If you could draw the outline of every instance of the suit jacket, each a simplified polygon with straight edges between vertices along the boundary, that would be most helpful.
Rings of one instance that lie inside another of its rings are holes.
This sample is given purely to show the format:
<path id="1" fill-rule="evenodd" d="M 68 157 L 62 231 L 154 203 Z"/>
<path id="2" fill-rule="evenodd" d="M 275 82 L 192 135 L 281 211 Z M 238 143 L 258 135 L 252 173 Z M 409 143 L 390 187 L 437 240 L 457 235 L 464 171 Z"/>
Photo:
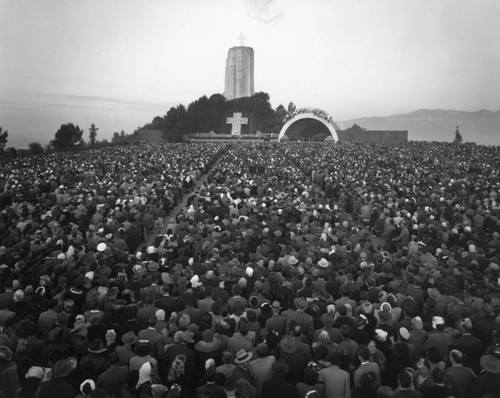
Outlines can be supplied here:
<path id="1" fill-rule="evenodd" d="M 165 312 L 165 319 L 169 319 L 171 315 L 171 314 L 175 309 L 175 304 L 177 300 L 177 297 L 172 296 L 168 295 L 165 295 L 155 301 L 155 307 L 157 307 L 164 310 Z"/>
<path id="2" fill-rule="evenodd" d="M 285 380 L 293 384 L 294 385 L 298 382 L 302 380 L 304 373 L 305 367 L 307 366 L 307 362 L 303 354 L 297 352 L 290 354 L 286 354 L 282 357 L 284 361 L 289 367 L 289 373 L 285 376 Z"/>
<path id="3" fill-rule="evenodd" d="M 364 373 L 373 372 L 376 374 L 378 384 L 380 384 L 380 369 L 378 364 L 374 362 L 365 362 L 367 363 L 362 363 L 356 370 L 354 373 L 354 386 L 359 387 L 361 386 L 361 378 Z"/>
<path id="4" fill-rule="evenodd" d="M 80 366 L 85 376 L 93 380 L 97 380 L 98 376 L 103 372 L 108 369 L 109 365 L 106 360 L 103 354 L 95 354 L 91 353 L 81 358 Z"/>
<path id="5" fill-rule="evenodd" d="M 127 375 L 129 371 L 127 366 L 114 365 L 98 376 L 96 383 L 96 386 L 103 389 L 110 394 L 118 394 L 123 386 L 126 382 Z"/>
<path id="6" fill-rule="evenodd" d="M 128 367 L 130 362 L 130 359 L 135 356 L 135 352 L 130 348 L 132 347 L 125 345 L 121 346 L 116 346 L 115 351 L 118 355 L 119 359 L 118 364 L 120 365 L 124 365 Z"/>
<path id="7" fill-rule="evenodd" d="M 296 398 L 297 394 L 295 386 L 284 379 L 280 377 L 281 378 L 275 378 L 271 380 L 265 381 L 262 387 L 262 398 Z"/>
<path id="8" fill-rule="evenodd" d="M 287 328 L 286 326 L 287 331 L 291 331 L 291 322 L 294 321 L 301 327 L 303 335 L 307 336 L 309 341 L 313 341 L 312 340 L 314 333 L 314 322 L 312 317 L 308 314 L 303 311 L 298 310 L 288 314 L 287 319 Z"/>
<path id="9" fill-rule="evenodd" d="M 229 339 L 227 347 L 228 350 L 233 352 L 233 354 L 236 354 L 240 349 L 244 349 L 246 351 L 250 351 L 253 349 L 253 345 L 247 337 L 248 336 L 243 336 L 241 333 L 237 332 Z"/>
<path id="10" fill-rule="evenodd" d="M 141 330 L 138 334 L 138 340 L 149 340 L 150 351 L 151 355 L 157 357 L 162 354 L 163 342 L 163 336 L 153 328 L 148 328 Z"/>
<path id="11" fill-rule="evenodd" d="M 281 315 L 277 314 L 273 314 L 272 318 L 267 319 L 265 323 L 265 327 L 269 332 L 273 332 L 274 331 L 279 333 L 279 337 L 281 338 L 286 332 L 286 325 L 287 319 Z"/>
<path id="12" fill-rule="evenodd" d="M 486 372 L 478 376 L 475 383 L 472 396 L 475 397 L 481 397 L 487 394 L 491 394 L 491 396 L 497 397 L 500 390 L 500 378 L 497 374 Z"/>
<path id="13" fill-rule="evenodd" d="M 427 351 L 430 347 L 434 347 L 438 348 L 442 360 L 445 360 L 448 356 L 450 344 L 453 340 L 453 338 L 449 333 L 439 332 L 435 331 L 437 332 L 430 333 L 427 340 L 424 345 L 424 350 Z"/>
<path id="14" fill-rule="evenodd" d="M 148 325 L 148 321 L 150 317 L 155 315 L 158 310 L 161 309 L 155 306 L 151 305 L 146 305 L 138 310 L 137 313 L 137 320 L 139 324 L 143 326 L 147 326 Z"/>
<path id="15" fill-rule="evenodd" d="M 208 383 L 206 384 L 201 386 L 196 389 L 196 397 L 201 397 L 203 393 L 208 393 L 214 398 L 226 398 L 226 394 L 224 388 L 213 383 Z"/>
<path id="16" fill-rule="evenodd" d="M 318 382 L 323 382 L 324 386 L 324 398 L 350 398 L 351 394 L 350 385 L 350 378 L 349 373 L 341 369 L 338 366 L 334 365 L 333 366 L 320 370 Z"/>
<path id="17" fill-rule="evenodd" d="M 75 391 L 70 383 L 60 378 L 52 379 L 48 381 L 40 383 L 40 389 L 38 390 L 37 397 L 42 398 L 55 398 L 53 397 L 62 398 L 72 398 L 76 396 Z"/>

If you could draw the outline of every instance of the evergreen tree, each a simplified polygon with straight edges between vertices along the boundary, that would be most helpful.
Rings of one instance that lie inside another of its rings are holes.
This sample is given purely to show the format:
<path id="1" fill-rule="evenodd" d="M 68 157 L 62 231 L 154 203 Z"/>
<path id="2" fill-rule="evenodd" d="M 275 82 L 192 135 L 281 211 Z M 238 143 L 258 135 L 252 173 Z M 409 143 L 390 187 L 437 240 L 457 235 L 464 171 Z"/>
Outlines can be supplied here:
<path id="1" fill-rule="evenodd" d="M 6 131 L 2 132 L 2 127 L 0 127 L 0 152 L 3 152 L 5 147 L 7 143 L 8 135 L 8 131 Z"/>
<path id="2" fill-rule="evenodd" d="M 463 138 L 459 130 L 459 126 L 457 126 L 456 129 L 455 133 L 455 137 L 453 143 L 458 144 L 462 143 L 463 142 Z"/>
<path id="3" fill-rule="evenodd" d="M 72 123 L 63 124 L 55 134 L 55 138 L 51 141 L 51 145 L 56 149 L 60 149 L 72 147 L 80 145 L 83 143 L 82 137 L 83 133 L 83 130 L 79 128 L 79 126 Z"/>
<path id="4" fill-rule="evenodd" d="M 89 130 L 89 136 L 91 148 L 92 147 L 96 146 L 95 145 L 97 133 L 97 130 L 100 128 L 96 128 L 94 122 L 93 124 L 92 122 L 91 127 Z"/>
<path id="5" fill-rule="evenodd" d="M 40 143 L 36 142 L 33 142 L 29 144 L 29 149 L 30 153 L 35 154 L 42 154 L 44 153 L 44 149 Z"/>

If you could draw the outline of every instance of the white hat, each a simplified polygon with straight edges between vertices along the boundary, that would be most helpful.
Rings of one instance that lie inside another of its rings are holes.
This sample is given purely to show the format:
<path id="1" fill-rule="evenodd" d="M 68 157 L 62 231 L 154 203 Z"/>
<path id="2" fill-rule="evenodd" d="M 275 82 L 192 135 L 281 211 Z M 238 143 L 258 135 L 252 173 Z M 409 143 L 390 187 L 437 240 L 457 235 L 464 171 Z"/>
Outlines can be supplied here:
<path id="1" fill-rule="evenodd" d="M 81 383 L 80 388 L 81 393 L 85 396 L 91 391 L 95 390 L 96 386 L 94 381 L 91 379 L 86 379 Z M 90 387 L 90 391 L 86 390 Z"/>
<path id="2" fill-rule="evenodd" d="M 31 366 L 25 376 L 26 378 L 33 377 L 40 379 L 42 379 L 44 374 L 43 368 L 36 366 Z"/>
<path id="3" fill-rule="evenodd" d="M 422 317 L 416 316 L 413 318 L 412 319 L 412 324 L 413 328 L 422 329 L 423 325 L 423 322 L 421 318 Z"/>
<path id="4" fill-rule="evenodd" d="M 107 247 L 106 243 L 102 242 L 97 245 L 97 251 L 101 252 L 105 251 Z"/>
<path id="5" fill-rule="evenodd" d="M 317 265 L 323 268 L 325 268 L 329 266 L 329 262 L 325 258 L 321 258 L 317 263 Z"/>
<path id="6" fill-rule="evenodd" d="M 436 327 L 440 325 L 444 325 L 444 318 L 443 318 L 439 316 L 434 316 L 432 319 L 432 326 L 435 330 L 436 328 Z"/>
<path id="7" fill-rule="evenodd" d="M 381 341 L 386 341 L 386 340 L 388 336 L 388 332 L 382 329 L 375 329 L 376 335 L 378 340 L 379 339 Z"/>
<path id="8" fill-rule="evenodd" d="M 401 337 L 405 340 L 408 340 L 410 338 L 410 334 L 408 330 L 404 327 L 402 327 L 399 329 L 399 333 Z"/>
<path id="9" fill-rule="evenodd" d="M 194 275 L 190 280 L 191 286 L 194 288 L 199 285 L 202 284 L 198 281 L 200 280 L 198 275 Z"/>
<path id="10" fill-rule="evenodd" d="M 253 268 L 249 267 L 247 267 L 245 271 L 248 276 L 251 277 L 253 276 L 254 272 Z"/>
<path id="11" fill-rule="evenodd" d="M 19 302 L 24 300 L 24 295 L 25 297 L 24 291 L 20 289 L 17 289 L 14 294 L 13 299 L 15 302 Z"/>
<path id="12" fill-rule="evenodd" d="M 160 321 L 164 321 L 165 319 L 165 311 L 162 309 L 158 309 L 160 310 L 157 310 L 155 314 L 157 319 Z"/>
<path id="13" fill-rule="evenodd" d="M 333 313 L 333 315 L 336 311 L 336 309 L 335 304 L 331 304 L 327 305 L 327 313 Z"/>

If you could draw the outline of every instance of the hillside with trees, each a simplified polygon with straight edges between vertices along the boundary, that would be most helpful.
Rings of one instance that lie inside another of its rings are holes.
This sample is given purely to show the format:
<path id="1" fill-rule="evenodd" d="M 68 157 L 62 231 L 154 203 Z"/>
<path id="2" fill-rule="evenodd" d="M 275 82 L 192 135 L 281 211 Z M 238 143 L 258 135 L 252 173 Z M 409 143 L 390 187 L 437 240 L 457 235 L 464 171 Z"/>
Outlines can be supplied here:
<path id="1" fill-rule="evenodd" d="M 163 131 L 166 140 L 172 142 L 181 141 L 184 135 L 199 132 L 206 133 L 212 131 L 222 134 L 231 132 L 231 125 L 226 123 L 226 118 L 230 116 L 235 112 L 242 112 L 244 117 L 248 117 L 248 124 L 242 126 L 242 134 L 255 134 L 259 131 L 266 134 L 278 132 L 289 112 L 281 105 L 274 110 L 269 102 L 270 98 L 267 93 L 259 92 L 250 97 L 244 97 L 228 101 L 222 94 L 214 94 L 208 98 L 204 96 L 190 103 L 187 107 L 183 104 L 170 108 L 164 116 L 157 116 L 149 123 L 141 127 L 141 129 Z"/>

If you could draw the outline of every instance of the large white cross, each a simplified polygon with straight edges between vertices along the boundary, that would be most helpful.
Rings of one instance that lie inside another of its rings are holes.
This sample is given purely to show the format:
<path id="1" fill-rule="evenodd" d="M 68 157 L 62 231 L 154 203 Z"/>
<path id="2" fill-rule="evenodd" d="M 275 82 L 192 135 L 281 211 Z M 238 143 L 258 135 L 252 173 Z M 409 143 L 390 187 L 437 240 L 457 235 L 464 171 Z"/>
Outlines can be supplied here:
<path id="1" fill-rule="evenodd" d="M 241 133 L 241 126 L 248 123 L 248 118 L 244 117 L 242 117 L 242 113 L 240 112 L 235 112 L 234 114 L 233 112 L 233 117 L 227 117 L 226 122 L 227 124 L 231 124 L 232 125 L 231 132 L 232 135 L 240 135 Z"/>
<path id="2" fill-rule="evenodd" d="M 244 40 L 245 42 L 246 38 L 243 34 L 242 32 L 238 38 L 240 41 L 240 45 L 243 46 L 244 44 Z"/>

